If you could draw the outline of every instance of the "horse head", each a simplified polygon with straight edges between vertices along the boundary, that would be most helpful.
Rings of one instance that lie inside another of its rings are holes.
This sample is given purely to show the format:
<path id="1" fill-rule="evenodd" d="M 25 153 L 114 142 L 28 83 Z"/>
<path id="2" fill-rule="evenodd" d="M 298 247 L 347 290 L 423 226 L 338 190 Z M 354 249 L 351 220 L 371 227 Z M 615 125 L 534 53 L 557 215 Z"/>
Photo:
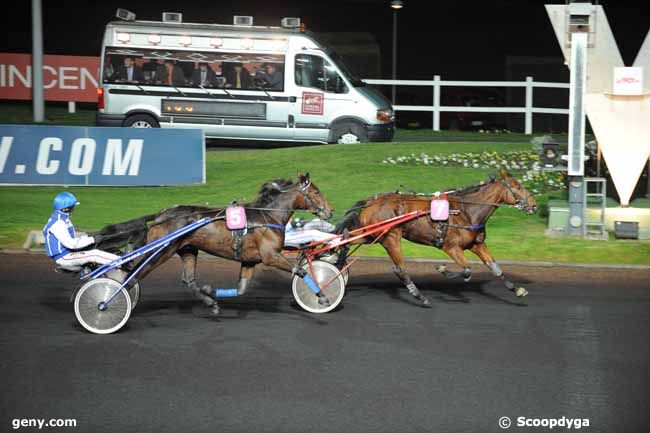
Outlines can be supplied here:
<path id="1" fill-rule="evenodd" d="M 313 213 L 319 217 L 326 220 L 331 218 L 334 213 L 334 209 L 315 184 L 311 180 L 308 171 L 306 174 L 298 173 L 298 189 L 301 194 L 297 198 L 295 206 L 296 209 L 306 210 Z"/>
<path id="2" fill-rule="evenodd" d="M 508 204 L 515 206 L 516 208 L 529 214 L 535 213 L 537 209 L 537 204 L 534 198 L 517 179 L 513 178 L 508 172 L 502 169 L 499 173 L 501 180 L 499 181 L 503 186 L 503 193 L 501 197 L 502 201 Z"/>

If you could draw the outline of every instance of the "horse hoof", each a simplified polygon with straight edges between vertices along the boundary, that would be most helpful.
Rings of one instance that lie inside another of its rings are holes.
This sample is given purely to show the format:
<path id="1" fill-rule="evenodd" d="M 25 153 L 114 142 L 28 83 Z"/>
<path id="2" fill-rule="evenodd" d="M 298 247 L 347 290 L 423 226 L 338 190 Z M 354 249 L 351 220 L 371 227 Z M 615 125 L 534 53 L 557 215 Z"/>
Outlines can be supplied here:
<path id="1" fill-rule="evenodd" d="M 470 281 L 472 277 L 471 274 L 470 276 L 463 279 L 465 283 L 471 282 Z"/>
<path id="2" fill-rule="evenodd" d="M 220 314 L 220 310 L 219 306 L 215 304 L 211 307 L 211 311 L 210 311 L 212 316 L 217 316 Z"/>
<path id="3" fill-rule="evenodd" d="M 523 297 L 527 295 L 528 293 L 528 292 L 525 288 L 521 287 L 517 287 L 515 291 L 516 296 L 519 297 Z"/>
<path id="4" fill-rule="evenodd" d="M 447 273 L 447 267 L 444 265 L 439 265 L 436 269 L 438 272 L 444 274 L 446 271 Z"/>
<path id="5" fill-rule="evenodd" d="M 432 305 L 430 300 L 426 298 L 423 298 L 421 304 L 422 307 L 425 308 L 432 308 Z"/>

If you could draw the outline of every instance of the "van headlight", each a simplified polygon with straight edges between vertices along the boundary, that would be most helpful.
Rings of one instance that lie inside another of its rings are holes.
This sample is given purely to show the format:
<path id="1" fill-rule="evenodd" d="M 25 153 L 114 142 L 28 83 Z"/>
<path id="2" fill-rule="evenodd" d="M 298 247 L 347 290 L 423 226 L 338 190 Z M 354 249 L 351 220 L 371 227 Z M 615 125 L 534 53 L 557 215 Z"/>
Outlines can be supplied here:
<path id="1" fill-rule="evenodd" d="M 377 110 L 377 112 L 376 116 L 377 120 L 385 122 L 389 122 L 394 120 L 394 111 L 391 109 L 379 109 L 381 110 Z"/>

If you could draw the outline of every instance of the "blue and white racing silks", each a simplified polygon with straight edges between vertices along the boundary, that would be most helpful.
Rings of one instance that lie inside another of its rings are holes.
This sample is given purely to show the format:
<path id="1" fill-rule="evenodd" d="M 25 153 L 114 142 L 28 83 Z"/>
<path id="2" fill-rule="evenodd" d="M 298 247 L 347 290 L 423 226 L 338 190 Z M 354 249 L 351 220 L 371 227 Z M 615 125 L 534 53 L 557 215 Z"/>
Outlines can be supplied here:
<path id="1" fill-rule="evenodd" d="M 75 230 L 70 219 L 69 215 L 61 211 L 55 210 L 48 221 L 43 230 L 45 241 L 46 252 L 48 256 L 52 257 L 55 261 L 64 256 L 72 252 L 71 250 L 77 250 L 85 247 L 95 242 L 94 238 L 87 236 L 75 237 Z"/>
<path id="2" fill-rule="evenodd" d="M 46 254 L 55 260 L 71 252 L 70 250 L 66 248 L 63 244 L 50 230 L 55 223 L 62 220 L 65 225 L 71 238 L 75 238 L 75 230 L 68 214 L 57 210 L 55 210 L 50 217 L 43 229 L 43 233 L 45 240 L 45 244 Z"/>

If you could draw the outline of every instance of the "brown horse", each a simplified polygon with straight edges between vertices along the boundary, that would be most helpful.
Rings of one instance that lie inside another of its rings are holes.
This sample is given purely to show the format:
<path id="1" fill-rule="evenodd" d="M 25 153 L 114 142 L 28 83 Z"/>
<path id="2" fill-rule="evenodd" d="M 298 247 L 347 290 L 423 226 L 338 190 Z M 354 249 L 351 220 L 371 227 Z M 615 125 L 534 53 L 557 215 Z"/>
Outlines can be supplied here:
<path id="1" fill-rule="evenodd" d="M 206 306 L 211 307 L 214 315 L 220 313 L 216 297 L 230 297 L 244 294 L 252 278 L 255 265 L 260 263 L 280 269 L 289 273 L 296 273 L 306 281 L 309 277 L 302 268 L 292 266 L 282 252 L 284 241 L 284 228 L 295 210 L 307 210 L 324 219 L 329 219 L 335 211 L 307 174 L 299 176 L 298 184 L 288 180 L 275 180 L 263 184 L 256 202 L 240 205 L 246 207 L 247 225 L 245 232 L 233 232 L 227 228 L 225 219 L 219 219 L 176 240 L 144 267 L 137 278 L 142 279 L 150 272 L 175 254 L 179 254 L 183 264 L 182 280 L 195 296 L 203 301 Z M 204 217 L 219 217 L 225 214 L 225 209 L 193 206 L 177 206 L 152 215 L 128 222 L 105 227 L 99 233 L 106 236 L 106 242 L 115 244 L 115 236 L 125 239 L 139 239 L 137 246 L 159 239 Z M 196 283 L 196 264 L 199 250 L 224 258 L 241 262 L 238 289 L 214 289 L 208 285 L 201 287 Z M 321 304 L 328 305 L 329 301 L 321 290 L 315 294 Z"/>
<path id="2" fill-rule="evenodd" d="M 490 217 L 498 207 L 504 204 L 511 205 L 530 214 L 536 211 L 537 205 L 534 199 L 524 188 L 521 183 L 502 170 L 499 178 L 491 177 L 487 182 L 465 188 L 448 193 L 450 216 L 448 221 L 434 221 L 427 215 L 401 224 L 391 229 L 379 241 L 388 253 L 394 264 L 393 270 L 409 291 L 425 307 L 431 307 L 430 301 L 422 295 L 406 271 L 404 259 L 401 249 L 401 239 L 404 238 L 415 243 L 434 246 L 441 249 L 463 268 L 462 272 L 448 272 L 443 265 L 437 270 L 450 279 L 461 276 L 468 282 L 472 273 L 463 252 L 469 249 L 480 258 L 495 276 L 501 278 L 508 289 L 515 290 L 513 283 L 507 280 L 499 266 L 492 256 L 485 242 L 486 235 L 485 226 Z M 396 193 L 384 193 L 356 203 L 355 207 L 348 211 L 343 220 L 336 228 L 339 233 L 385 220 L 414 211 L 428 212 L 432 196 Z M 521 287 L 516 289 L 516 296 L 525 296 L 528 292 Z M 373 241 L 374 237 L 368 236 L 358 241 L 365 243 Z M 348 249 L 342 251 L 339 264 L 343 263 Z"/>

